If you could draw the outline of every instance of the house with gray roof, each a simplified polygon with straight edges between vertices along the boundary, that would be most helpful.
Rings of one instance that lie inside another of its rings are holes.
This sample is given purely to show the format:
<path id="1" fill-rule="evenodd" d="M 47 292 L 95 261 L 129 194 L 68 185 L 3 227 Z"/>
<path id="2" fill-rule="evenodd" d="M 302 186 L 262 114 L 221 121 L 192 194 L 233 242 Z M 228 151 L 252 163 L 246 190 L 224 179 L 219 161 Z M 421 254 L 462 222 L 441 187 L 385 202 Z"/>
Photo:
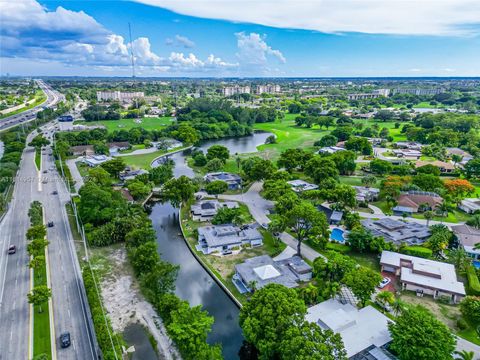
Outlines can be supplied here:
<path id="1" fill-rule="evenodd" d="M 242 184 L 242 180 L 240 176 L 236 174 L 224 172 L 215 172 L 213 173 L 209 173 L 205 175 L 204 179 L 206 183 L 209 183 L 215 181 L 222 181 L 226 183 L 227 183 L 229 191 L 230 190 L 236 190 L 240 189 Z"/>
<path id="2" fill-rule="evenodd" d="M 369 202 L 377 200 L 379 196 L 380 190 L 381 189 L 376 188 L 360 186 L 353 186 L 356 192 L 356 200 L 360 202 Z"/>
<path id="3" fill-rule="evenodd" d="M 348 302 L 342 302 L 336 299 L 330 299 L 321 303 L 308 308 L 305 320 L 318 325 L 324 330 L 330 330 L 340 335 L 342 339 L 347 356 L 351 360 L 355 359 L 370 360 L 381 360 L 392 359 L 389 355 L 384 346 L 391 342 L 392 339 L 387 325 L 393 321 L 371 306 L 367 306 L 361 309 L 358 309 Z"/>
<path id="4" fill-rule="evenodd" d="M 243 245 L 249 245 L 253 247 L 263 245 L 263 238 L 260 232 L 256 228 L 251 225 L 244 225 L 240 227 L 229 224 L 225 225 L 214 225 L 201 227 L 197 229 L 198 233 L 198 243 L 195 248 L 205 254 L 210 254 L 214 252 L 222 252 L 229 251 L 235 248 L 239 248 Z"/>
<path id="5" fill-rule="evenodd" d="M 296 256 L 287 259 L 275 261 L 268 254 L 247 259 L 244 263 L 235 265 L 235 274 L 232 280 L 238 290 L 242 293 L 251 292 L 253 287 L 258 290 L 271 283 L 280 284 L 289 288 L 297 287 L 300 281 L 309 281 L 312 276 L 312 268 L 304 261 L 300 257 Z"/>
<path id="6" fill-rule="evenodd" d="M 305 191 L 318 189 L 318 185 L 309 183 L 303 180 L 297 179 L 295 180 L 287 181 L 288 184 L 291 185 L 293 191 L 299 193 Z"/>
<path id="7" fill-rule="evenodd" d="M 396 220 L 389 218 L 383 218 L 378 220 L 368 219 L 362 220 L 361 223 L 364 228 L 368 230 L 375 236 L 382 236 L 387 242 L 391 242 L 397 245 L 404 243 L 408 245 L 419 245 L 424 243 L 431 234 L 428 227 L 425 225 L 414 222 L 408 222 Z"/>
<path id="8" fill-rule="evenodd" d="M 457 237 L 459 244 L 464 249 L 467 254 L 475 260 L 478 261 L 480 260 L 480 248 L 477 249 L 474 247 L 480 244 L 480 230 L 466 224 L 456 225 L 451 227 L 451 229 Z"/>
<path id="9" fill-rule="evenodd" d="M 193 221 L 209 221 L 217 214 L 218 210 L 222 208 L 226 208 L 231 209 L 238 208 L 239 206 L 237 202 L 231 201 L 220 202 L 217 200 L 201 200 L 191 206 L 191 213 Z"/>

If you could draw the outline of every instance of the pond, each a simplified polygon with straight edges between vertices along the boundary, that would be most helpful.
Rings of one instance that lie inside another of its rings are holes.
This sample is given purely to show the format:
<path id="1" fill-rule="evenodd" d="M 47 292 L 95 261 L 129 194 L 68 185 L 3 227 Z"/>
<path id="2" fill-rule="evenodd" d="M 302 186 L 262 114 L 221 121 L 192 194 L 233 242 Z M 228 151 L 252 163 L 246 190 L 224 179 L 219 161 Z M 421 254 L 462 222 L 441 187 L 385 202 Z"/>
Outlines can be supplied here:
<path id="1" fill-rule="evenodd" d="M 246 153 L 252 153 L 257 152 L 257 147 L 265 143 L 266 139 L 273 133 L 265 132 L 256 132 L 250 136 L 232 138 L 218 139 L 205 141 L 200 146 L 196 147 L 206 153 L 208 148 L 214 145 L 222 145 L 228 148 L 231 155 Z M 176 178 L 184 175 L 193 178 L 195 174 L 193 170 L 188 166 L 186 157 L 184 152 L 180 152 L 169 156 L 169 158 L 175 162 L 174 174 Z M 158 166 L 156 162 L 152 166 Z"/>
<path id="2" fill-rule="evenodd" d="M 180 265 L 176 286 L 176 294 L 181 298 L 188 301 L 191 306 L 202 305 L 215 320 L 212 330 L 208 338 L 208 343 L 221 343 L 224 359 L 237 359 L 239 350 L 242 344 L 243 338 L 238 322 L 239 309 L 193 256 L 181 235 L 178 220 L 178 210 L 174 208 L 168 203 L 162 204 L 158 203 L 153 206 L 150 217 L 157 234 L 157 243 L 162 259 L 174 264 Z"/>
<path id="3" fill-rule="evenodd" d="M 158 360 L 158 357 L 151 344 L 149 340 L 148 335 L 146 331 L 143 326 L 137 323 L 130 324 L 124 329 L 123 336 L 129 347 L 134 345 L 135 350 L 132 354 L 131 360 Z"/>

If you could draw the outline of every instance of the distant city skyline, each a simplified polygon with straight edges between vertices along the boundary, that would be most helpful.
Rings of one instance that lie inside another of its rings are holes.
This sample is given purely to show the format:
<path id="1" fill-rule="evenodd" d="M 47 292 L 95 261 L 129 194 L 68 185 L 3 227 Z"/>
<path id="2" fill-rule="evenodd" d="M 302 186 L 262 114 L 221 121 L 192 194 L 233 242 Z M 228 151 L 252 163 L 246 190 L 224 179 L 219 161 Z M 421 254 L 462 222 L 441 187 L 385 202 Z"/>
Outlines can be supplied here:
<path id="1" fill-rule="evenodd" d="M 1 75 L 52 76 L 132 76 L 130 49 L 135 54 L 136 74 L 140 77 L 416 77 L 463 77 L 480 76 L 480 5 L 478 1 L 466 0 L 413 3 L 408 1 L 353 0 L 337 1 L 272 1 L 211 0 L 66 1 L 21 0 L 13 2 L 0 2 Z M 132 26 L 132 40 L 130 44 L 128 23 Z"/>

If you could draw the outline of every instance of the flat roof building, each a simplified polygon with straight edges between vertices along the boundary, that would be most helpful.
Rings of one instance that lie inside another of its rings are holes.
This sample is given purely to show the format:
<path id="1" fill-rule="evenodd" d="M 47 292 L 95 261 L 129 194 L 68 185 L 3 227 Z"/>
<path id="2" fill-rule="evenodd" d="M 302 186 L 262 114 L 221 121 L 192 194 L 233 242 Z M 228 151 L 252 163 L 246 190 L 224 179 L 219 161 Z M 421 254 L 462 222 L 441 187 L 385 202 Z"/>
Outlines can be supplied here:
<path id="1" fill-rule="evenodd" d="M 95 155 L 91 156 L 86 156 L 83 160 L 83 162 L 87 164 L 88 166 L 93 167 L 100 165 L 107 161 L 111 160 L 112 158 L 105 155 Z"/>
<path id="2" fill-rule="evenodd" d="M 425 294 L 432 295 L 434 299 L 443 296 L 448 297 L 452 303 L 456 303 L 462 299 L 465 295 L 464 283 L 458 281 L 457 278 L 454 265 L 448 263 L 440 262 L 398 253 L 389 251 L 383 251 L 381 256 L 380 263 L 382 271 L 390 272 L 400 277 L 400 281 L 402 285 L 402 289 L 414 291 L 421 295 Z"/>
<path id="3" fill-rule="evenodd" d="M 389 218 L 383 218 L 378 220 L 366 219 L 361 221 L 363 227 L 371 232 L 375 236 L 382 236 L 387 242 L 391 242 L 397 245 L 404 243 L 408 245 L 416 245 L 423 244 L 431 234 L 427 226 L 414 222 L 405 222 L 396 220 Z"/>
<path id="4" fill-rule="evenodd" d="M 341 335 L 348 358 L 352 358 L 357 354 L 367 349 L 374 348 L 382 349 L 380 348 L 392 341 L 388 328 L 388 324 L 392 321 L 387 317 L 371 306 L 367 306 L 361 309 L 358 309 L 349 303 L 343 303 L 336 299 L 330 299 L 307 309 L 306 321 L 317 324 L 324 330 L 330 330 Z"/>
<path id="5" fill-rule="evenodd" d="M 245 225 L 240 227 L 228 224 L 223 225 L 218 225 L 206 226 L 198 228 L 198 243 L 195 248 L 205 254 L 210 254 L 214 252 L 219 252 L 230 251 L 235 248 L 240 248 L 242 245 L 259 246 L 263 244 L 263 237 L 257 229 L 250 225 Z"/>
<path id="6" fill-rule="evenodd" d="M 293 191 L 297 192 L 297 193 L 305 191 L 318 189 L 318 185 L 312 184 L 307 182 L 303 180 L 298 179 L 296 180 L 287 181 L 287 183 L 291 185 Z"/>
<path id="7" fill-rule="evenodd" d="M 201 200 L 191 206 L 191 211 L 192 219 L 196 221 L 210 221 L 217 213 L 221 208 L 227 208 L 232 209 L 240 207 L 237 202 L 231 201 L 220 202 L 217 200 Z"/>
<path id="8" fill-rule="evenodd" d="M 297 287 L 300 281 L 307 281 L 311 279 L 312 275 L 312 268 L 304 261 L 300 257 L 296 256 L 287 259 L 276 261 L 267 255 L 263 255 L 251 258 L 240 264 L 235 265 L 235 274 L 232 280 L 239 291 L 243 293 L 252 291 L 253 283 L 255 289 L 259 289 L 271 283 L 280 284 L 289 288 Z"/>
<path id="9" fill-rule="evenodd" d="M 228 189 L 232 190 L 236 190 L 241 188 L 242 180 L 240 176 L 236 174 L 224 172 L 216 172 L 212 173 L 209 173 L 205 175 L 204 180 L 208 183 L 219 180 L 219 181 L 223 181 L 227 183 L 228 187 Z"/>

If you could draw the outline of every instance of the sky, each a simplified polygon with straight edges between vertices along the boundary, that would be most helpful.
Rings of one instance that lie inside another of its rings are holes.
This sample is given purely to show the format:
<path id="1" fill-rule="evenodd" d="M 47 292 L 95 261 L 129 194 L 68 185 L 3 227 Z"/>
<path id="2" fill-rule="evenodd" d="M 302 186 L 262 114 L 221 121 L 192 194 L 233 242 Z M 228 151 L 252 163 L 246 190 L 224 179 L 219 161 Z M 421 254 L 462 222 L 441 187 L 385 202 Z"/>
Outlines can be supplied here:
<path id="1" fill-rule="evenodd" d="M 0 74 L 35 76 L 132 76 L 131 57 L 132 51 L 135 61 L 136 76 L 176 77 L 372 77 L 395 76 L 480 76 L 480 0 L 204 0 L 86 0 L 80 1 L 0 0 Z M 129 23 L 131 27 L 131 41 L 129 33 Z"/>

